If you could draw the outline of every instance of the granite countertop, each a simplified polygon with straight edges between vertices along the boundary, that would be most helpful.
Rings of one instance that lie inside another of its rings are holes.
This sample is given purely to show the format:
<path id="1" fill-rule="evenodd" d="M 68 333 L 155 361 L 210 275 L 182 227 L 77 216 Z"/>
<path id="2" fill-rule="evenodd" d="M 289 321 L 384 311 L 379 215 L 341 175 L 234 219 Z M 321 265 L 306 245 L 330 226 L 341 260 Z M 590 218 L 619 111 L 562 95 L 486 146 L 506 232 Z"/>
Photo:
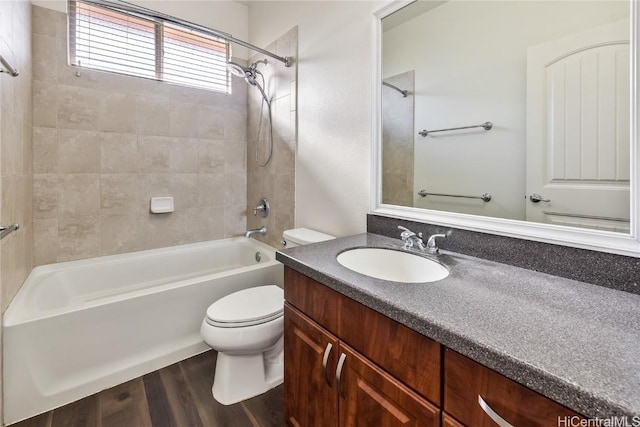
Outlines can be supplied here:
<path id="1" fill-rule="evenodd" d="M 401 240 L 367 233 L 315 244 L 287 249 L 277 252 L 277 259 L 282 263 L 452 349 L 588 417 L 640 416 L 640 295 L 615 290 L 442 250 L 437 259 L 449 268 L 451 274 L 447 278 L 433 283 L 409 284 L 380 280 L 356 273 L 336 263 L 336 255 L 346 249 L 357 247 L 372 247 L 401 248 Z"/>

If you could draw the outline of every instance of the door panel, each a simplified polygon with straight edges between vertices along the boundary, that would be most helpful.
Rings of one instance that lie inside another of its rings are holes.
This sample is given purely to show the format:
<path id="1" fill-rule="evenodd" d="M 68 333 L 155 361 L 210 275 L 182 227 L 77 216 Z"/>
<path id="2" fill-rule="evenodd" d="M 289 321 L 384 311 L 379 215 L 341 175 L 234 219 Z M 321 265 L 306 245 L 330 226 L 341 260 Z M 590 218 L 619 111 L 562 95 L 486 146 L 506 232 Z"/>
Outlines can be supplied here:
<path id="1" fill-rule="evenodd" d="M 436 427 L 440 425 L 439 419 L 440 414 L 437 408 L 366 359 L 341 342 L 340 347 L 340 353 L 346 356 L 341 375 L 340 416 L 341 426 L 366 427 L 374 426 L 381 427 Z"/>
<path id="2" fill-rule="evenodd" d="M 338 410 L 338 401 L 333 382 L 336 365 L 336 356 L 338 349 L 338 340 L 287 303 L 285 303 L 284 321 L 285 335 L 284 363 L 285 417 L 289 426 L 305 427 L 318 426 L 328 427 L 337 426 Z M 327 360 L 326 376 L 323 370 L 323 359 L 328 343 L 332 349 Z"/>
<path id="3" fill-rule="evenodd" d="M 527 220 L 629 233 L 630 200 L 629 185 L 629 98 L 630 94 L 629 59 L 629 20 L 624 20 L 529 48 L 527 62 Z M 532 202 L 528 197 L 532 194 L 539 194 L 550 201 Z"/>

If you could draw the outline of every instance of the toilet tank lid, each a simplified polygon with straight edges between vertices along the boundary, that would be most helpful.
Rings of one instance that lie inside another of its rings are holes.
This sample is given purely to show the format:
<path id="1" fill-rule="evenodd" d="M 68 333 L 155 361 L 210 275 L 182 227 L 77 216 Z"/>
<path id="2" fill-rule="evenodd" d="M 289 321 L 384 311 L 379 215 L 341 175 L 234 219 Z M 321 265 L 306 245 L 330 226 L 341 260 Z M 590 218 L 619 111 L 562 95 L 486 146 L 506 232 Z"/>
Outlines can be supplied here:
<path id="1" fill-rule="evenodd" d="M 290 241 L 297 244 L 302 245 L 330 240 L 335 239 L 335 236 L 330 235 L 326 234 L 313 230 L 305 228 L 297 228 L 293 229 L 287 230 L 283 232 L 283 237 L 285 241 Z"/>

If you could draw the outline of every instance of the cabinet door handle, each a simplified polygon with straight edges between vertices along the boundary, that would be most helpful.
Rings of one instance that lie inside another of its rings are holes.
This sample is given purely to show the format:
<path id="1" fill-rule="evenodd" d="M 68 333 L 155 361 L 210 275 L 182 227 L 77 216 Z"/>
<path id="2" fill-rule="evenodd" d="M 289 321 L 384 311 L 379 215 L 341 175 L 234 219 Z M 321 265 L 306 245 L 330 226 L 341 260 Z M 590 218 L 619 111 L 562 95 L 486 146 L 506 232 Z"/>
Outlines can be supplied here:
<path id="1" fill-rule="evenodd" d="M 481 408 L 498 426 L 503 427 L 514 427 L 494 411 L 483 399 L 480 394 L 478 397 L 478 403 Z"/>
<path id="2" fill-rule="evenodd" d="M 342 352 L 337 366 L 336 375 L 336 382 L 338 394 L 340 397 L 344 398 L 346 397 L 343 392 L 341 384 L 341 376 L 344 365 L 344 363 L 346 359 L 346 355 Z"/>
<path id="3" fill-rule="evenodd" d="M 332 385 L 329 377 L 327 371 L 327 365 L 329 356 L 332 349 L 332 344 L 328 343 L 325 349 L 323 358 L 322 363 L 322 371 L 326 381 L 330 388 Z"/>

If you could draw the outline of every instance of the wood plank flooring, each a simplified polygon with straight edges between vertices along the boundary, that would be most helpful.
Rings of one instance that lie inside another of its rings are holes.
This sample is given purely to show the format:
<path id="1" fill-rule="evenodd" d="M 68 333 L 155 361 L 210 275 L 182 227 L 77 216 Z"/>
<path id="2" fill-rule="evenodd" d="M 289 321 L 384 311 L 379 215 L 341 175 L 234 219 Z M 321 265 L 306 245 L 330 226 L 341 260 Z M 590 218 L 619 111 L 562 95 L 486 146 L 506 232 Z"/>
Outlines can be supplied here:
<path id="1" fill-rule="evenodd" d="M 211 351 L 202 354 L 172 365 L 43 414 L 12 425 L 12 427 L 277 427 L 284 426 L 283 403 L 283 389 L 282 385 L 262 395 L 234 405 L 224 406 L 214 400 L 211 394 L 212 379 L 215 367 L 216 353 Z"/>

